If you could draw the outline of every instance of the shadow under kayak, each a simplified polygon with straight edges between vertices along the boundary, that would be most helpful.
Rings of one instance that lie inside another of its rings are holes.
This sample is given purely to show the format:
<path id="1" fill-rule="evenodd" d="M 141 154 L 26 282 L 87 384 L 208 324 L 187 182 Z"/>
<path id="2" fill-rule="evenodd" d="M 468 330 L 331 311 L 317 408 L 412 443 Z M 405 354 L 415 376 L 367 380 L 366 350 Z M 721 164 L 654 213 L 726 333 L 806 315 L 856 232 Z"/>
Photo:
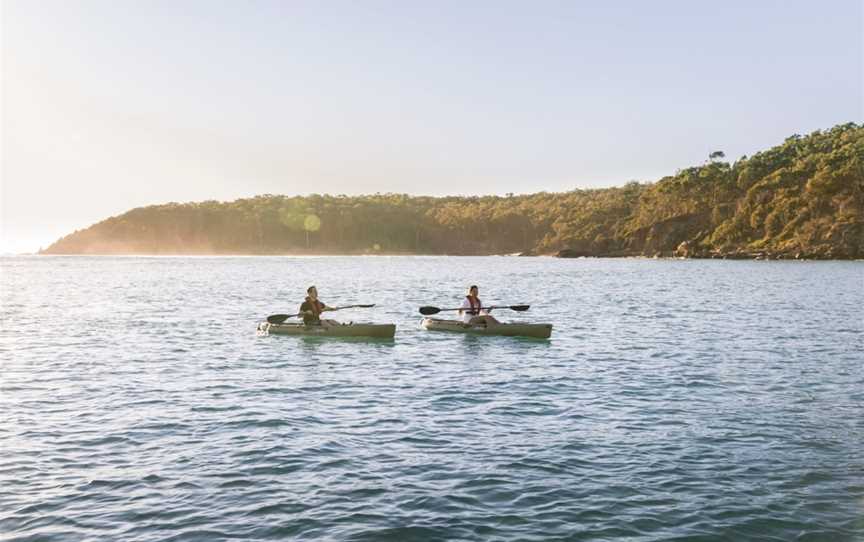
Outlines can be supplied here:
<path id="1" fill-rule="evenodd" d="M 509 336 L 541 338 L 545 339 L 551 337 L 552 324 L 504 323 L 489 326 L 481 325 L 469 325 L 457 320 L 449 320 L 433 318 L 424 318 L 421 323 L 422 328 L 432 331 L 443 331 L 478 335 Z"/>
<path id="2" fill-rule="evenodd" d="M 299 323 L 292 323 L 274 324 L 263 322 L 258 325 L 258 335 L 282 335 L 328 337 L 354 337 L 393 338 L 395 334 L 396 324 L 381 324 L 353 323 L 334 325 L 306 325 Z"/>

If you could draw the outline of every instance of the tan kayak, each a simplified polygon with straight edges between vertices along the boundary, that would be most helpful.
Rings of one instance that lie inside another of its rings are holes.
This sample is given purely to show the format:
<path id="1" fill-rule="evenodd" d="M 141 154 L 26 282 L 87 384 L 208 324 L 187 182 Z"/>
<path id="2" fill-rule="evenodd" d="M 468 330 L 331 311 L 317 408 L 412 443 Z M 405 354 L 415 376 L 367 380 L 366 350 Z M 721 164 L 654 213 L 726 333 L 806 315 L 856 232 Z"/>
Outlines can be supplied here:
<path id="1" fill-rule="evenodd" d="M 334 325 L 305 325 L 301 323 L 290 323 L 274 324 L 263 322 L 258 325 L 258 335 L 281 335 L 327 337 L 346 337 L 393 338 L 395 334 L 396 324 L 383 324 L 353 323 Z"/>
<path id="2" fill-rule="evenodd" d="M 427 317 L 422 320 L 421 325 L 424 329 L 432 331 L 442 331 L 480 335 L 503 336 L 515 336 L 539 338 L 545 339 L 551 337 L 552 324 L 506 323 L 495 325 L 469 325 L 457 320 L 449 320 Z"/>

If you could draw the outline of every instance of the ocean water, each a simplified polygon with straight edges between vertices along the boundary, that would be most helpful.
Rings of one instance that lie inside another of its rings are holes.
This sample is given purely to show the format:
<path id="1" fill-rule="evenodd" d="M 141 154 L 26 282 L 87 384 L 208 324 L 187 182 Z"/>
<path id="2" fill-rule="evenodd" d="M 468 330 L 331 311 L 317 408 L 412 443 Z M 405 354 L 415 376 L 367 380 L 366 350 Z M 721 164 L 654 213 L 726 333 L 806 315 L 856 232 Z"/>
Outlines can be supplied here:
<path id="1" fill-rule="evenodd" d="M 0 540 L 630 540 L 864 540 L 864 263 L 421 257 L 16 257 L 0 259 Z M 457 306 L 466 285 L 477 283 L 484 303 L 531 303 L 528 313 L 496 312 L 499 319 L 555 323 L 551 340 L 463 336 L 419 330 L 419 305 Z M 343 321 L 396 322 L 395 341 L 257 337 L 255 325 L 269 314 L 294 312 L 311 283 L 329 304 L 376 303 L 377 307 L 332 313 Z"/>

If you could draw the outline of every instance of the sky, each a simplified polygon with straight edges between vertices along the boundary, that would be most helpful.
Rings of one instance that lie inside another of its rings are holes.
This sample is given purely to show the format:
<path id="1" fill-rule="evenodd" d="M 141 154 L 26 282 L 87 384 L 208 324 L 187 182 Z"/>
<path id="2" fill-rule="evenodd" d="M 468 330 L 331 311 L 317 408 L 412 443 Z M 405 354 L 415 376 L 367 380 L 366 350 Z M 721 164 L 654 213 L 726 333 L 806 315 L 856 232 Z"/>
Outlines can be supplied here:
<path id="1" fill-rule="evenodd" d="M 229 200 L 261 194 L 354 194 L 389 192 L 430 195 L 527 193 L 620 185 L 632 180 L 651 181 L 704 161 L 712 150 L 723 150 L 731 160 L 781 143 L 786 137 L 864 119 L 864 1 L 608 1 L 264 1 L 0 0 L 0 252 L 34 252 L 68 233 L 138 206 L 178 201 Z"/>

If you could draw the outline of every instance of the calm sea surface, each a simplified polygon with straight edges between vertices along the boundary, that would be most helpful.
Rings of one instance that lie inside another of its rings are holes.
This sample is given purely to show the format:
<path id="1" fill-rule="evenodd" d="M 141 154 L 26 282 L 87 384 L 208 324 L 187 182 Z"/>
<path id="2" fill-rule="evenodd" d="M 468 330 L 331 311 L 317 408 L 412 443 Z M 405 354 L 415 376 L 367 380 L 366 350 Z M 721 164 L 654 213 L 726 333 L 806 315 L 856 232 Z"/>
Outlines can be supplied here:
<path id="1" fill-rule="evenodd" d="M 864 262 L 761 262 L 518 258 L 372 257 L 149 258 L 16 257 L 0 259 L 2 293 L 0 350 L 0 540 L 559 540 L 864 540 Z M 532 303 L 528 313 L 497 312 L 498 318 L 555 323 L 552 340 L 470 337 L 419 330 L 419 305 L 456 306 L 466 286 L 476 282 L 485 303 Z M 329 304 L 377 303 L 377 308 L 333 313 L 338 319 L 397 323 L 394 342 L 255 336 L 256 323 L 270 314 L 294 312 L 311 283 Z"/>

